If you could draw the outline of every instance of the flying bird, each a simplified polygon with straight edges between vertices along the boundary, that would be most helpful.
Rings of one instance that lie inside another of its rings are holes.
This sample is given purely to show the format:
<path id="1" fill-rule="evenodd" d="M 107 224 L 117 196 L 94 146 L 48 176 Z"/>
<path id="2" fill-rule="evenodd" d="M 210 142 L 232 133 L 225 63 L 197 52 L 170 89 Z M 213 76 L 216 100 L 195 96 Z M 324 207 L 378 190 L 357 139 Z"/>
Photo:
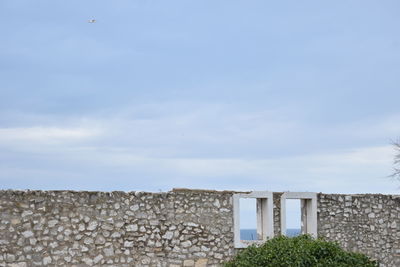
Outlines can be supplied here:
<path id="1" fill-rule="evenodd" d="M 97 21 L 95 19 L 92 19 L 88 20 L 88 23 L 95 23 Z"/>

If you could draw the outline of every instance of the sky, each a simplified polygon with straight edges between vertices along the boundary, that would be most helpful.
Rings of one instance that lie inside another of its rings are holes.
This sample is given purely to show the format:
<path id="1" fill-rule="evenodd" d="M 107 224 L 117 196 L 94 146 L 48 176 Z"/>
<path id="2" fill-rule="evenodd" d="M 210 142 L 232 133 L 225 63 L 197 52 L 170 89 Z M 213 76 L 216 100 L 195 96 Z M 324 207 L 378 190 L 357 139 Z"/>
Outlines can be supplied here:
<path id="1" fill-rule="evenodd" d="M 64 189 L 77 190 L 168 191 L 175 187 L 233 190 L 303 191 L 333 193 L 373 193 L 398 194 L 400 183 L 386 177 L 392 173 L 394 149 L 390 143 L 400 137 L 400 30 L 399 1 L 232 1 L 218 0 L 187 1 L 123 0 L 108 1 L 0 0 L 0 189 Z"/>

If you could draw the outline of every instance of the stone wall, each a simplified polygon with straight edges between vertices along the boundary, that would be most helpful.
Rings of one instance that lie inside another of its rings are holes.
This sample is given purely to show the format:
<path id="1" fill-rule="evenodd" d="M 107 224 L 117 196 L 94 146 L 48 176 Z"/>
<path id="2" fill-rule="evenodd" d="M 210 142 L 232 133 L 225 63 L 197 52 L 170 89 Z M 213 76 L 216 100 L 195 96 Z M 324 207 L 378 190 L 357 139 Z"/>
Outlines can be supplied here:
<path id="1" fill-rule="evenodd" d="M 337 241 L 347 250 L 365 253 L 374 258 L 379 260 L 382 267 L 386 266 L 391 267 L 400 266 L 400 196 L 382 195 L 351 195 L 329 194 L 319 194 L 318 207 L 318 236 L 331 240 Z"/>
<path id="2" fill-rule="evenodd" d="M 0 229 L 0 266 L 101 266 L 214 266 L 233 255 L 233 222 L 231 192 L 175 190 L 167 193 L 121 192 L 104 193 L 100 192 L 43 191 L 0 191 L 0 210 L 1 214 Z"/>
<path id="3" fill-rule="evenodd" d="M 380 262 L 380 267 L 400 267 L 400 195 L 362 194 L 349 195 L 339 194 L 327 194 L 319 193 L 317 203 L 318 215 L 318 236 L 330 241 L 337 241 L 344 248 L 349 251 L 360 252 L 366 254 Z M 274 193 L 274 231 L 275 235 L 280 234 L 280 205 L 282 193 Z"/>
<path id="4" fill-rule="evenodd" d="M 234 247 L 233 207 L 232 197 L 235 192 L 229 191 L 217 191 L 176 189 L 170 192 L 162 193 L 130 192 L 83 192 L 61 191 L 0 191 L 0 266 L 163 266 L 167 267 L 190 266 L 217 266 L 222 262 L 231 258 L 237 251 Z M 380 261 L 382 267 L 391 267 L 400 266 L 400 196 L 380 195 L 352 195 L 318 194 L 318 235 L 327 239 L 339 241 L 342 246 L 348 250 L 365 253 Z M 282 193 L 273 193 L 274 209 L 274 235 L 280 234 L 280 204 Z"/>

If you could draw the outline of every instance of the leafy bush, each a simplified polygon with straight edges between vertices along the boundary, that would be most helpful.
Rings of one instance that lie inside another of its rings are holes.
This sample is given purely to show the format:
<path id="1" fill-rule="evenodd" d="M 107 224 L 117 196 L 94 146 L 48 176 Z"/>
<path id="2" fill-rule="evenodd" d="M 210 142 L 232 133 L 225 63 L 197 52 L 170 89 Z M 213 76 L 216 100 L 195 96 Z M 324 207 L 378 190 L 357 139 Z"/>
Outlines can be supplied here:
<path id="1" fill-rule="evenodd" d="M 308 235 L 303 235 L 291 238 L 283 236 L 276 237 L 259 246 L 253 245 L 243 250 L 232 260 L 224 264 L 225 267 L 376 267 L 380 265 L 377 262 L 370 259 L 366 256 L 360 253 L 348 252 L 342 249 L 337 243 L 325 241 L 321 239 L 314 239 Z"/>

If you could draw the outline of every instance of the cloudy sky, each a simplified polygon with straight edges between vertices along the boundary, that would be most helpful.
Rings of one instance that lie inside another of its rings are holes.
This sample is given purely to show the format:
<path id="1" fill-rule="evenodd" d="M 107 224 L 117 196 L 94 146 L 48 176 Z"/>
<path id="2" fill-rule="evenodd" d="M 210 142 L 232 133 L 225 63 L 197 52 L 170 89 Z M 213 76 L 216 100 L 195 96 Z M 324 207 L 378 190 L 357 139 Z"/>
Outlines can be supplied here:
<path id="1" fill-rule="evenodd" d="M 394 151 L 390 143 L 400 137 L 400 1 L 217 1 L 213 0 L 191 1 L 120 0 L 108 1 L 0 0 L 0 185 L 2 189 L 142 190 L 149 191 L 167 191 L 174 187 L 246 190 L 399 193 L 400 183 L 386 178 L 391 172 Z M 87 23 L 91 19 L 96 19 L 96 23 Z"/>

